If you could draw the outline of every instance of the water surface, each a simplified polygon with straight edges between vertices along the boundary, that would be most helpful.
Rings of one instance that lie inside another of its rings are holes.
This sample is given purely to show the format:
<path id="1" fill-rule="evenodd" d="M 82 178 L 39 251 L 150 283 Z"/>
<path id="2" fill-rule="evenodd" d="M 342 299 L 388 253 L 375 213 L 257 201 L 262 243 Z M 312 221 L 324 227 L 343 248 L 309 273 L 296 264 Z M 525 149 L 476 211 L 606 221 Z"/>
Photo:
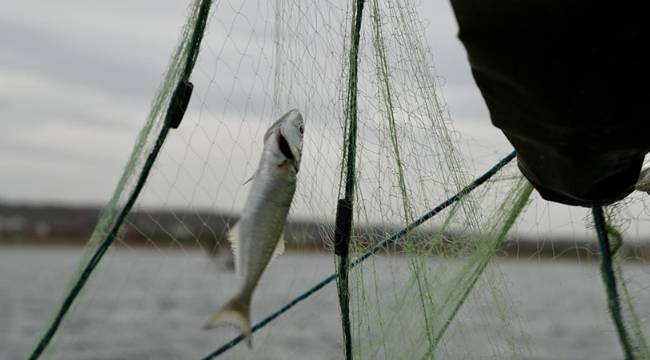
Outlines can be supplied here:
<path id="1" fill-rule="evenodd" d="M 223 271 L 200 251 L 171 251 L 136 249 L 117 249 L 110 252 L 71 311 L 45 358 L 73 360 L 90 359 L 199 359 L 237 333 L 231 329 L 202 330 L 201 326 L 236 288 L 236 277 Z M 490 309 L 490 298 L 474 297 L 463 310 L 461 318 L 451 328 L 445 340 L 445 358 L 460 359 L 492 358 L 482 338 L 489 335 L 493 346 L 514 342 L 526 342 L 528 351 L 519 357 L 529 359 L 621 359 L 622 355 L 606 309 L 603 287 L 596 263 L 501 261 L 498 267 L 505 285 L 502 294 L 508 298 L 524 333 L 503 333 L 499 315 Z M 0 359 L 25 359 L 61 297 L 78 260 L 80 248 L 37 248 L 0 246 Z M 341 335 L 335 287 L 330 285 L 255 335 L 252 352 L 241 345 L 222 358 L 235 359 L 341 359 Z M 288 253 L 271 264 L 254 298 L 253 318 L 258 320 L 331 272 L 333 268 L 332 256 L 322 253 Z M 647 328 L 650 312 L 650 297 L 647 289 L 637 297 L 639 311 Z M 384 258 L 375 259 L 374 267 L 379 273 L 387 262 L 407 263 L 402 259 Z M 642 274 L 649 271 L 641 266 L 631 266 L 631 271 Z M 390 291 L 391 283 L 380 284 L 382 291 Z"/>

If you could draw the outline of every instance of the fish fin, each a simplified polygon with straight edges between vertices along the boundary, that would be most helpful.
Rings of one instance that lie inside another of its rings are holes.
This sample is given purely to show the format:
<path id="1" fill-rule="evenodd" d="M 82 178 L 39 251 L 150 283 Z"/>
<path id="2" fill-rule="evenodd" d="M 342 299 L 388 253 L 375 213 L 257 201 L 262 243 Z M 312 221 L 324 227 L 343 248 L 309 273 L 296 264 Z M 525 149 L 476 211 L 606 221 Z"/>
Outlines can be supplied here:
<path id="1" fill-rule="evenodd" d="M 275 248 L 271 260 L 272 258 L 272 260 L 281 255 L 285 252 L 285 246 L 284 235 L 283 232 L 280 236 L 280 237 Z"/>
<path id="2" fill-rule="evenodd" d="M 257 174 L 259 170 L 259 169 L 255 171 L 251 177 L 242 184 L 243 185 L 245 185 L 252 181 L 257 175 Z"/>
<path id="3" fill-rule="evenodd" d="M 252 333 L 249 312 L 250 314 L 250 298 L 247 299 L 240 294 L 239 294 L 230 300 L 204 325 L 204 329 L 210 329 L 229 324 L 237 326 L 245 337 L 248 347 L 252 348 Z"/>
<path id="4" fill-rule="evenodd" d="M 240 256 L 240 243 L 239 228 L 239 224 L 237 223 L 230 229 L 227 235 L 227 238 L 230 243 L 233 255 L 236 273 L 241 274 L 240 269 L 241 271 Z"/>
<path id="5" fill-rule="evenodd" d="M 256 174 L 255 172 L 249 179 L 245 181 L 242 185 L 245 185 L 252 181 L 255 178 Z"/>

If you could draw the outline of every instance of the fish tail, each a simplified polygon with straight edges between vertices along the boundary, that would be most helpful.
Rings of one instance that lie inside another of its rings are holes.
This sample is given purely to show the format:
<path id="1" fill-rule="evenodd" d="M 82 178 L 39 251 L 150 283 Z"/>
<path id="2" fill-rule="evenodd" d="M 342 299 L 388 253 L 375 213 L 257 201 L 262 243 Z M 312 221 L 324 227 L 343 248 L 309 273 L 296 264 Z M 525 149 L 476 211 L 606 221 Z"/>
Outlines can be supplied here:
<path id="1" fill-rule="evenodd" d="M 230 300 L 208 321 L 204 327 L 205 329 L 209 329 L 223 325 L 230 324 L 237 326 L 244 335 L 248 346 L 252 348 L 252 335 L 250 319 L 250 297 L 246 297 L 239 294 Z"/>

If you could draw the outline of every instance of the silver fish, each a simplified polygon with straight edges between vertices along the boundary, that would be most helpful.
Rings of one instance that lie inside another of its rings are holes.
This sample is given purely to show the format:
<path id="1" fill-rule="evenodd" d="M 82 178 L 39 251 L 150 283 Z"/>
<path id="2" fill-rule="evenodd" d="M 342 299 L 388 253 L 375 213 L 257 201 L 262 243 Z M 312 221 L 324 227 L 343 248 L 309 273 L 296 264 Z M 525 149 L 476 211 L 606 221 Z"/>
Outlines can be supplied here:
<path id="1" fill-rule="evenodd" d="M 235 324 L 246 337 L 248 345 L 252 347 L 252 337 L 250 319 L 250 307 L 252 294 L 270 259 L 284 252 L 283 229 L 296 187 L 296 183 L 302 152 L 304 121 L 299 111 L 294 109 L 285 114 L 268 129 L 264 137 L 263 153 L 257 170 L 252 179 L 252 184 L 240 220 L 231 230 L 228 237 L 232 245 L 237 273 L 243 277 L 240 289 L 211 319 L 205 326 L 210 328 L 224 324 Z"/>
<path id="2" fill-rule="evenodd" d="M 650 193 L 650 168 L 646 168 L 641 171 L 638 180 L 635 186 L 636 190 L 645 192 Z"/>

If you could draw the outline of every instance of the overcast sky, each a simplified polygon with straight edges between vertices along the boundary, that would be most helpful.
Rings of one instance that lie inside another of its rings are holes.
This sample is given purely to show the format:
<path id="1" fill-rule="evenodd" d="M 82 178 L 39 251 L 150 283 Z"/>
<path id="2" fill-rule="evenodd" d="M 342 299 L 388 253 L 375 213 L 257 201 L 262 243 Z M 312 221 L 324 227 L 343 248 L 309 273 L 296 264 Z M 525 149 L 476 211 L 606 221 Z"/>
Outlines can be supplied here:
<path id="1" fill-rule="evenodd" d="M 2 177 L 0 199 L 33 202 L 102 203 L 109 197 L 130 151 L 136 134 L 142 124 L 185 19 L 187 1 L 89 1 L 69 0 L 61 2 L 26 1 L 0 2 L 0 116 L 5 129 L 0 134 L 0 166 Z M 494 137 L 493 143 L 503 142 L 502 136 L 497 131 L 489 131 L 487 113 L 471 77 L 463 49 L 455 38 L 456 26 L 447 1 L 436 1 L 422 14 L 428 23 L 428 34 L 451 113 L 458 129 L 483 140 Z"/>
<path id="2" fill-rule="evenodd" d="M 102 204 L 109 199 L 125 164 L 138 131 L 142 125 L 184 23 L 188 1 L 92 1 L 70 0 L 59 2 L 23 0 L 0 2 L 0 118 L 4 126 L 0 134 L 0 201 L 43 203 Z M 142 200 L 147 206 L 197 204 L 235 210 L 246 192 L 240 185 L 254 172 L 261 143 L 257 140 L 276 114 L 262 114 L 273 100 L 272 91 L 256 93 L 249 90 L 248 97 L 232 96 L 240 89 L 253 89 L 258 82 L 273 83 L 261 75 L 270 69 L 273 50 L 273 10 L 269 2 L 250 2 L 254 8 L 233 9 L 229 2 L 217 2 L 227 10 L 212 17 L 201 60 L 192 77 L 209 81 L 205 87 L 197 86 L 190 114 L 166 146 L 166 152 L 157 166 L 161 175 L 153 179 Z M 491 126 L 487 110 L 471 75 L 464 50 L 456 37 L 457 27 L 448 0 L 435 0 L 419 6 L 419 15 L 426 24 L 426 40 L 432 52 L 436 69 L 455 129 L 460 132 L 465 156 L 481 171 L 511 149 L 501 132 Z M 527 216 L 533 227 L 549 221 L 543 217 L 556 217 L 569 233 L 583 232 L 582 208 L 571 213 L 560 205 L 544 205 Z M 318 126 L 313 127 L 307 152 L 319 151 L 319 156 L 335 163 L 339 150 L 335 140 L 318 133 Z M 217 184 L 232 198 L 230 207 L 219 203 L 217 197 L 207 201 L 213 184 L 225 178 L 230 182 Z M 296 74 L 287 74 L 285 92 L 306 91 L 305 97 L 329 91 L 300 88 Z M 305 164 L 301 173 L 315 184 L 327 177 L 318 172 L 320 164 Z M 226 13 L 240 11 L 252 14 L 231 22 Z M 298 46 L 285 54 L 288 65 L 292 56 L 306 56 Z M 228 140 L 246 133 L 251 139 L 224 146 Z M 327 102 L 325 98 L 308 103 L 316 110 Z M 233 109 L 244 109 L 247 119 L 241 119 Z M 304 202 L 314 201 L 305 190 Z M 334 173 L 329 175 L 333 184 L 338 181 Z M 245 166 L 232 166 L 239 161 L 245 162 Z M 241 57 L 244 52 L 258 55 Z M 172 189 L 159 191 L 164 185 Z M 324 13 L 323 18 L 337 14 Z"/>

